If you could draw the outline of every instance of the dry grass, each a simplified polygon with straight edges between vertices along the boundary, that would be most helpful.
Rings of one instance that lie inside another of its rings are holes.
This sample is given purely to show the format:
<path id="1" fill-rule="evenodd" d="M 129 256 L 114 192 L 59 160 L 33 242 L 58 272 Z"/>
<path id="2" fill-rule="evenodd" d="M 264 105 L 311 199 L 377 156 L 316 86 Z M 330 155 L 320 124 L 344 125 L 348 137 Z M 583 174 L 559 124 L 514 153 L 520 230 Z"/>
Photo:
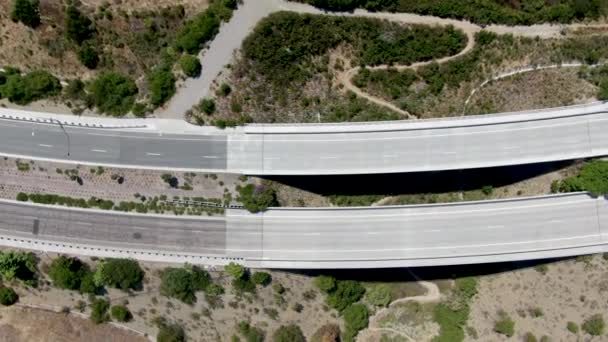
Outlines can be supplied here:
<path id="1" fill-rule="evenodd" d="M 91 321 L 72 315 L 37 309 L 18 307 L 3 307 L 0 311 L 0 342 L 100 342 L 104 341 L 123 342 L 145 342 L 149 339 L 129 331 L 108 325 L 95 325 Z"/>

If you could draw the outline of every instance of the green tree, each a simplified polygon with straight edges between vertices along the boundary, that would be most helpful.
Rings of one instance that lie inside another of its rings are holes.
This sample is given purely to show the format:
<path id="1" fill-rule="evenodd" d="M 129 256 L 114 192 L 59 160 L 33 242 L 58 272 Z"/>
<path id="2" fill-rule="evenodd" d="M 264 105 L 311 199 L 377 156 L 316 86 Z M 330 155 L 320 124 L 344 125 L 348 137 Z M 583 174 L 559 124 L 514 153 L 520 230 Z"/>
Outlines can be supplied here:
<path id="1" fill-rule="evenodd" d="M 0 304 L 4 305 L 5 306 L 9 306 L 17 302 L 19 298 L 17 294 L 12 288 L 2 286 L 4 287 L 0 287 Z"/>
<path id="2" fill-rule="evenodd" d="M 159 330 L 156 341 L 159 342 L 186 342 L 186 335 L 184 329 L 179 325 L 175 323 L 161 323 L 159 326 Z"/>
<path id="3" fill-rule="evenodd" d="M 224 267 L 224 271 L 230 275 L 233 279 L 240 279 L 244 277 L 246 273 L 246 271 L 245 267 L 239 264 L 232 262 L 229 263 L 229 264 Z"/>
<path id="4" fill-rule="evenodd" d="M 144 272 L 141 268 L 137 261 L 130 259 L 114 259 L 110 258 L 103 261 L 99 264 L 95 273 L 95 281 L 97 285 L 105 285 L 124 290 L 140 288 L 144 276 Z"/>
<path id="5" fill-rule="evenodd" d="M 202 69 L 201 63 L 196 57 L 192 55 L 186 54 L 180 58 L 180 65 L 184 73 L 189 77 L 196 77 L 200 76 Z"/>
<path id="6" fill-rule="evenodd" d="M 38 0 L 13 0 L 11 12 L 11 19 L 15 22 L 19 21 L 28 26 L 33 28 L 37 27 L 40 23 L 39 3 Z"/>
<path id="7" fill-rule="evenodd" d="M 175 77 L 169 68 L 161 67 L 157 67 L 150 72 L 147 76 L 147 80 L 150 92 L 150 102 L 153 106 L 157 107 L 163 104 L 175 94 Z"/>
<path id="8" fill-rule="evenodd" d="M 8 281 L 16 279 L 23 281 L 26 285 L 35 285 L 37 268 L 36 270 L 37 260 L 33 253 L 27 252 L 21 252 L 9 251 L 7 252 L 0 252 L 0 274 L 3 280 Z"/>
<path id="9" fill-rule="evenodd" d="M 95 69 L 99 63 L 99 59 L 98 52 L 90 41 L 86 41 L 88 42 L 83 43 L 78 53 L 79 59 L 81 63 L 85 66 L 90 69 Z"/>
<path id="10" fill-rule="evenodd" d="M 129 310 L 126 306 L 122 305 L 113 305 L 110 310 L 112 318 L 119 322 L 127 322 L 131 320 L 132 316 L 131 312 Z"/>
<path id="11" fill-rule="evenodd" d="M 269 273 L 265 272 L 254 272 L 252 276 L 252 281 L 257 285 L 266 286 L 270 284 L 272 280 L 271 276 Z"/>
<path id="12" fill-rule="evenodd" d="M 86 40 L 90 39 L 93 35 L 95 31 L 91 20 L 80 12 L 75 6 L 71 5 L 66 7 L 65 18 L 66 33 L 67 37 L 75 42 L 80 45 Z"/>
<path id="13" fill-rule="evenodd" d="M 385 284 L 377 284 L 379 285 L 372 286 L 366 294 L 366 298 L 372 305 L 384 307 L 388 305 L 391 301 L 391 289 L 389 285 Z"/>
<path id="14" fill-rule="evenodd" d="M 187 304 L 193 304 L 196 300 L 195 292 L 192 280 L 192 277 L 190 272 L 183 268 L 168 268 L 163 271 L 161 278 L 161 284 L 160 291 L 163 295 L 176 298 Z"/>
<path id="15" fill-rule="evenodd" d="M 110 114 L 114 116 L 121 116 L 129 112 L 134 102 L 138 89 L 134 81 L 126 77 L 116 73 L 110 72 L 106 72 L 97 77 L 89 86 L 94 105 L 98 108 L 100 112 Z"/>
<path id="16" fill-rule="evenodd" d="M 344 320 L 346 325 L 346 329 L 345 334 L 346 340 L 354 340 L 354 338 L 360 330 L 364 329 L 368 326 L 369 320 L 369 312 L 367 306 L 360 304 L 352 304 L 345 309 L 343 313 Z"/>
<path id="17" fill-rule="evenodd" d="M 291 324 L 286 326 L 282 326 L 277 329 L 273 335 L 273 342 L 306 342 L 306 340 L 303 333 L 299 326 L 294 324 Z"/>
<path id="18" fill-rule="evenodd" d="M 337 288 L 328 295 L 327 300 L 328 305 L 338 310 L 338 311 L 342 311 L 350 305 L 356 302 L 364 296 L 365 289 L 359 282 L 351 280 L 337 281 Z"/>
<path id="19" fill-rule="evenodd" d="M 71 257 L 59 256 L 52 261 L 49 270 L 49 274 L 54 286 L 63 289 L 76 290 L 80 290 L 81 288 L 82 279 L 90 272 L 86 264 L 83 264 L 79 259 Z"/>
<path id="20" fill-rule="evenodd" d="M 109 301 L 101 298 L 97 298 L 90 304 L 91 308 L 91 312 L 90 319 L 96 324 L 100 324 L 109 321 L 110 318 L 108 314 L 108 310 L 110 306 Z"/>

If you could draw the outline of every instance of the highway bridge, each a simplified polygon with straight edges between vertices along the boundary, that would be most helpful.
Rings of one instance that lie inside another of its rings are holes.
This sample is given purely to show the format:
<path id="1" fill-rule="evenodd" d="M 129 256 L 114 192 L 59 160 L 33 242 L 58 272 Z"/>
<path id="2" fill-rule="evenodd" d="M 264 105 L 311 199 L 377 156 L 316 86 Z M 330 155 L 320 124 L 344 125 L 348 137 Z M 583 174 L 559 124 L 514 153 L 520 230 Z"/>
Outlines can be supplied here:
<path id="1" fill-rule="evenodd" d="M 0 245 L 63 253 L 133 258 L 150 261 L 199 263 L 220 265 L 235 261 L 250 267 L 279 268 L 313 268 L 317 269 L 402 267 L 495 262 L 560 257 L 608 251 L 608 200 L 603 197 L 594 198 L 585 193 L 569 194 L 477 202 L 425 205 L 351 208 L 275 208 L 260 214 L 251 214 L 242 210 L 228 210 L 224 217 L 188 217 L 147 215 L 46 206 L 4 200 L 0 201 Z"/>
<path id="2" fill-rule="evenodd" d="M 252 175 L 310 175 L 387 173 L 432 171 L 513 165 L 601 156 L 608 154 L 608 102 L 545 110 L 443 119 L 366 123 L 270 125 L 253 125 L 223 130 L 212 127 L 197 127 L 178 120 L 85 118 L 0 108 L 0 135 L 2 143 L 0 155 L 94 165 L 171 170 L 242 173 Z"/>

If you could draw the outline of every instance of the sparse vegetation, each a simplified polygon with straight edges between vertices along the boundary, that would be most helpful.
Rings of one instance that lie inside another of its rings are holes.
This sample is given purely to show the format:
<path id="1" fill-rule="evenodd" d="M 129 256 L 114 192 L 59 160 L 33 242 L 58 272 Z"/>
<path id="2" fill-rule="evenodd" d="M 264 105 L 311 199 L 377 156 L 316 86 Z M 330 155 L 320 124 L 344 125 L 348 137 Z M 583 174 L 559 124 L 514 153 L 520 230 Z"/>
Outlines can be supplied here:
<path id="1" fill-rule="evenodd" d="M 569 321 L 567 324 L 567 330 L 572 333 L 574 334 L 578 334 L 579 330 L 579 326 L 575 322 Z"/>
<path id="2" fill-rule="evenodd" d="M 586 319 L 583 323 L 581 327 L 583 331 L 592 336 L 599 336 L 604 334 L 605 326 L 605 322 L 601 314 L 596 314 Z"/>
<path id="3" fill-rule="evenodd" d="M 512 337 L 513 336 L 515 332 L 514 331 L 515 323 L 506 313 L 502 312 L 500 314 L 500 318 L 495 322 L 494 329 L 495 332 L 504 335 L 508 337 Z"/>
<path id="4" fill-rule="evenodd" d="M 447 303 L 440 303 L 434 309 L 434 319 L 440 326 L 440 334 L 432 341 L 437 342 L 458 342 L 464 340 L 464 328 L 469 317 L 470 311 L 470 302 L 477 292 L 477 279 L 473 277 L 467 277 L 463 278 L 459 278 L 455 280 L 455 287 L 450 299 Z"/>

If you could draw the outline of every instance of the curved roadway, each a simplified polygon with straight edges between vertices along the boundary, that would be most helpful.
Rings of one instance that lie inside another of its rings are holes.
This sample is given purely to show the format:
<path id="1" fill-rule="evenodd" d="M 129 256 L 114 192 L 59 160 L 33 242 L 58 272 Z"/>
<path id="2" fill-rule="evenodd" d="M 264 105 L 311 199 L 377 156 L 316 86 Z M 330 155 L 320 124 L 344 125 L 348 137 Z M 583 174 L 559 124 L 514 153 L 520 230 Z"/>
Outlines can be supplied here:
<path id="1" fill-rule="evenodd" d="M 491 262 L 567 256 L 608 251 L 608 200 L 601 198 L 595 199 L 584 193 L 505 200 L 434 205 L 357 208 L 278 208 L 256 215 L 240 210 L 228 210 L 225 217 L 180 217 L 143 215 L 43 206 L 0 200 L 0 244 L 11 246 L 66 253 L 108 256 L 127 256 L 145 260 L 221 264 L 234 260 L 251 267 L 284 268 L 367 268 L 442 265 Z"/>
<path id="2" fill-rule="evenodd" d="M 429 171 L 500 166 L 603 156 L 608 152 L 608 102 L 537 111 L 445 119 L 343 124 L 253 125 L 226 130 L 194 126 L 178 120 L 127 120 L 84 118 L 36 113 L 0 108 L 0 154 L 35 159 L 47 159 L 65 162 L 122 167 L 243 173 L 253 175 L 295 175 L 362 174 Z M 28 121 L 22 118 L 54 117 L 52 122 Z M 92 127 L 93 123 L 101 123 L 105 126 Z M 91 123 L 88 127 L 78 123 Z"/>

